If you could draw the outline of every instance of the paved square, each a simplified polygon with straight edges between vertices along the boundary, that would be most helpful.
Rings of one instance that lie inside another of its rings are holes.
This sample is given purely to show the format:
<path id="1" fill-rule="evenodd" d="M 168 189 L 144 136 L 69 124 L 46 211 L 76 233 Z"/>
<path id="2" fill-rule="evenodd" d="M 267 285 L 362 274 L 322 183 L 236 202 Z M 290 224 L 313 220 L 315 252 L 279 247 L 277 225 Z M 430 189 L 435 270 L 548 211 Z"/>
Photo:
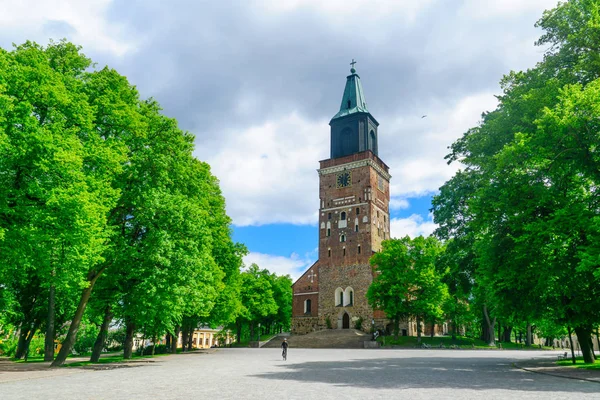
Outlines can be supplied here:
<path id="1" fill-rule="evenodd" d="M 209 354 L 195 353 L 157 358 L 154 364 L 137 367 L 102 370 L 78 370 L 61 376 L 37 374 L 31 379 L 0 383 L 0 399 L 184 399 L 395 399 L 399 398 L 420 399 L 509 399 L 516 398 L 539 399 L 600 399 L 600 384 L 531 373 L 513 367 L 511 363 L 536 357 L 556 357 L 554 353 L 542 352 L 447 350 L 379 350 L 303 349 L 290 348 L 287 362 L 282 362 L 280 349 L 220 349 Z"/>

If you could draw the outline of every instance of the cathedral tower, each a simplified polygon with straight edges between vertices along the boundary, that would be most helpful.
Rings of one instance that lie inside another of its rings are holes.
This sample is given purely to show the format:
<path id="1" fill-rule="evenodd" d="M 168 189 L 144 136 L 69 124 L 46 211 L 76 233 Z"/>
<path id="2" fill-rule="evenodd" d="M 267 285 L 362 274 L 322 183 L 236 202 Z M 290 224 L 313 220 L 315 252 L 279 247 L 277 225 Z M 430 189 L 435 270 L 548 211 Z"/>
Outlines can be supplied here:
<path id="1" fill-rule="evenodd" d="M 330 159 L 320 161 L 318 172 L 320 180 L 319 201 L 319 259 L 293 285 L 294 298 L 293 305 L 292 332 L 300 334 L 326 328 L 345 329 L 361 325 L 367 331 L 373 321 L 379 327 L 383 325 L 385 316 L 368 306 L 366 292 L 373 279 L 373 273 L 369 261 L 372 254 L 381 250 L 381 242 L 389 237 L 389 183 L 390 179 L 389 168 L 378 156 L 378 123 L 368 110 L 360 78 L 353 66 L 351 73 L 347 78 L 340 108 L 330 122 Z"/>

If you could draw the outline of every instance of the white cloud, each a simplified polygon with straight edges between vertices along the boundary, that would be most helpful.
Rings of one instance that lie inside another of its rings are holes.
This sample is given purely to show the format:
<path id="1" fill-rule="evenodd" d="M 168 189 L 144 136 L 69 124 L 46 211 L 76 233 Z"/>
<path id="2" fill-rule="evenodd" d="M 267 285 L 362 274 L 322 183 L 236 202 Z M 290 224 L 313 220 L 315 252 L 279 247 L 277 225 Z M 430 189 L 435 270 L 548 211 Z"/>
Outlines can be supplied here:
<path id="1" fill-rule="evenodd" d="M 428 236 L 437 228 L 437 225 L 433 222 L 431 213 L 426 220 L 420 215 L 414 214 L 407 218 L 395 218 L 390 221 L 391 238 L 401 238 L 407 235 L 413 238 L 421 235 Z"/>
<path id="2" fill-rule="evenodd" d="M 401 198 L 391 197 L 389 205 L 390 209 L 395 210 L 405 209 L 409 208 L 410 205 L 407 199 Z"/>
<path id="3" fill-rule="evenodd" d="M 391 186 L 391 195 L 403 198 L 418 197 L 434 192 L 458 170 L 458 164 L 448 165 L 444 157 L 449 152 L 448 146 L 463 135 L 469 128 L 477 125 L 483 111 L 492 110 L 497 106 L 497 100 L 490 91 L 466 96 L 453 105 L 432 103 L 426 113 L 426 119 L 420 116 L 408 117 L 402 117 L 390 122 L 392 128 L 386 128 L 380 135 L 380 144 L 383 148 L 381 156 L 390 167 L 390 171 L 392 175 Z"/>
<path id="4" fill-rule="evenodd" d="M 134 47 L 132 39 L 124 37 L 121 32 L 121 27 L 110 22 L 106 15 L 112 0 L 47 0 L 43 1 L 33 0 L 10 1 L 10 7 L 5 4 L 1 5 L 0 20 L 0 33 L 10 33 L 14 41 L 18 43 L 27 39 L 37 41 L 44 45 L 49 38 L 59 39 L 65 37 L 78 44 L 98 52 L 108 52 L 118 56 L 121 56 Z"/>
<path id="5" fill-rule="evenodd" d="M 310 259 L 310 255 L 307 255 L 303 258 L 294 252 L 290 257 L 281 256 L 252 252 L 244 257 L 244 262 L 247 267 L 254 263 L 258 265 L 262 269 L 266 269 L 278 275 L 290 275 L 293 281 L 294 281 L 310 266 L 317 260 Z"/>
<path id="6" fill-rule="evenodd" d="M 292 114 L 277 120 L 236 132 L 229 132 L 217 143 L 218 149 L 200 146 L 196 152 L 198 157 L 209 162 L 215 175 L 220 179 L 222 189 L 227 201 L 227 211 L 237 226 L 258 225 L 270 223 L 287 222 L 298 224 L 307 224 L 316 222 L 318 205 L 318 178 L 316 170 L 319 166 L 318 161 L 328 157 L 328 128 L 327 121 L 309 122 L 296 114 Z"/>
<path id="7" fill-rule="evenodd" d="M 400 20 L 407 21 L 411 21 L 418 13 L 434 4 L 437 0 L 423 0 L 419 1 L 409 0 L 329 0 L 325 1 L 321 0 L 259 0 L 258 3 L 263 5 L 267 11 L 276 12 L 288 12 L 303 9 L 314 10 L 340 22 L 345 19 L 350 15 L 360 15 L 364 21 L 371 19 L 375 19 L 382 16 L 389 15 L 393 13 L 397 15 Z"/>
<path id="8" fill-rule="evenodd" d="M 528 12 L 554 8 L 557 4 L 559 0 L 490 0 L 486 1 L 476 0 L 468 0 L 461 6 L 461 13 L 473 18 L 487 19 L 492 18 L 518 16 Z"/>

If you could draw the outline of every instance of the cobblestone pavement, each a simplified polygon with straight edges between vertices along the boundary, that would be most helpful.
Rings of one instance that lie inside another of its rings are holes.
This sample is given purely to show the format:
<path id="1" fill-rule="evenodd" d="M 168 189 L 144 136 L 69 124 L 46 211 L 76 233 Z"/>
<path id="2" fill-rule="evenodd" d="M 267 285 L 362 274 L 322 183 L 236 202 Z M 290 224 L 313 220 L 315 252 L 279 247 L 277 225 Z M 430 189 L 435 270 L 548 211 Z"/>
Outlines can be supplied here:
<path id="1" fill-rule="evenodd" d="M 390 399 L 402 398 L 419 399 L 482 399 L 600 399 L 600 383 L 561 378 L 529 372 L 512 366 L 532 358 L 551 359 L 556 357 L 556 353 L 531 351 L 423 350 L 290 349 L 287 362 L 282 361 L 280 349 L 221 349 L 212 353 L 197 353 L 155 358 L 156 362 L 137 367 L 107 370 L 59 369 L 68 375 L 54 375 L 56 370 L 49 370 L 25 380 L 6 381 L 0 384 L 0 399 L 180 399 L 184 398 L 253 399 Z"/>

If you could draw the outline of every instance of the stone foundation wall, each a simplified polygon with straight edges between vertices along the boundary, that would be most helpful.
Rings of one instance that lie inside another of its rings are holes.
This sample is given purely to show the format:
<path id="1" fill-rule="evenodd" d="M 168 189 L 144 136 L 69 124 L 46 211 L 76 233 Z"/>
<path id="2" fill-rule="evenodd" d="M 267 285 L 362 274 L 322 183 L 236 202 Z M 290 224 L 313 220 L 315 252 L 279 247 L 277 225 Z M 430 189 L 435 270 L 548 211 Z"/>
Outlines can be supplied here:
<path id="1" fill-rule="evenodd" d="M 309 333 L 320 330 L 319 321 L 319 317 L 293 317 L 292 319 L 291 334 L 297 334 L 301 335 Z"/>

